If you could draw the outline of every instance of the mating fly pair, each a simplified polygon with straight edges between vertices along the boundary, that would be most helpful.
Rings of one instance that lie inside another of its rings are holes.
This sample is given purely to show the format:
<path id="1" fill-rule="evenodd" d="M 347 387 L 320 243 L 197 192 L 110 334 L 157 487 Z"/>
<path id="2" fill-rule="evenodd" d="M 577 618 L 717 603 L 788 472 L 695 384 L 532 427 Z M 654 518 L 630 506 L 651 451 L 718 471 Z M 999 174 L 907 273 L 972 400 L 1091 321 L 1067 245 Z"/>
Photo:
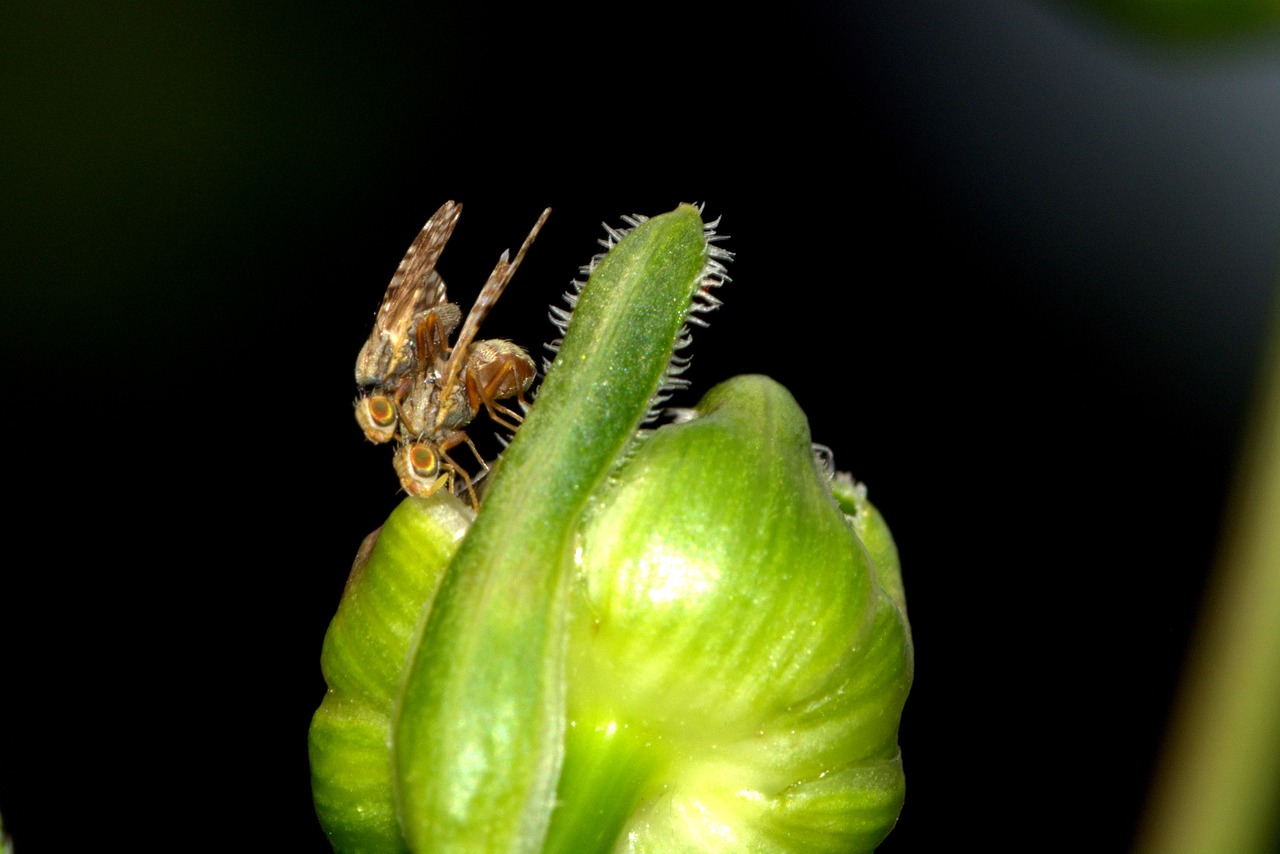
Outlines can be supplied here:
<path id="1" fill-rule="evenodd" d="M 455 476 L 461 479 L 474 507 L 479 504 L 470 475 L 447 454 L 454 447 L 465 442 L 486 472 L 488 467 L 464 429 L 483 406 L 495 423 L 513 431 L 523 417 L 497 401 L 515 396 L 523 406 L 537 369 L 528 352 L 507 340 L 474 340 L 479 327 L 509 282 L 551 211 L 545 209 L 512 261 L 505 251 L 476 299 L 452 347 L 448 339 L 463 319 L 458 305 L 447 301 L 445 283 L 434 267 L 456 225 L 462 206 L 450 201 L 440 207 L 411 244 L 387 288 L 371 334 L 358 355 L 354 377 L 362 390 L 355 406 L 356 417 L 367 438 L 375 443 L 400 442 L 392 461 L 404 489 L 413 496 L 428 496 L 444 485 L 456 492 Z"/>

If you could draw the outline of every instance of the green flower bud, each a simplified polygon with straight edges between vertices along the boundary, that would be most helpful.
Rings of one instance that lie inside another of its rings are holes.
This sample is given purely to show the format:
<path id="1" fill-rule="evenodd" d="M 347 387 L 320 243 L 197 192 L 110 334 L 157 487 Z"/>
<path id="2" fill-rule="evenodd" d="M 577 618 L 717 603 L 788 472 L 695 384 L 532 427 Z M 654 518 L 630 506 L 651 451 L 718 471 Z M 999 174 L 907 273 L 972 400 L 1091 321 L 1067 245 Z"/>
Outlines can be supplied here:
<path id="1" fill-rule="evenodd" d="M 686 422 L 658 429 L 640 448 L 582 526 L 569 653 L 569 714 L 571 734 L 561 786 L 591 801 L 606 781 L 574 782 L 574 775 L 630 778 L 629 809 L 611 814 L 623 822 L 608 835 L 625 839 L 629 851 L 871 851 L 893 825 L 901 805 L 904 786 L 895 735 L 912 673 L 904 618 L 814 460 L 806 419 L 789 393 L 767 377 L 743 375 L 710 391 Z M 873 522 L 885 560 L 893 546 L 884 526 Z M 573 841 L 548 851 L 588 850 L 566 829 Z M 565 825 L 573 805 L 565 798 L 557 827 Z M 589 802 L 577 825 L 591 827 Z"/>
<path id="2" fill-rule="evenodd" d="M 682 421 L 646 434 L 639 429 L 661 391 L 673 384 L 672 350 L 684 339 L 687 313 L 714 305 L 707 292 L 723 274 L 696 209 L 686 206 L 637 226 L 600 261 L 579 294 L 557 358 L 528 416 L 492 474 L 482 510 L 468 527 L 469 514 L 447 493 L 405 500 L 357 566 L 326 640 L 322 659 L 330 690 L 313 722 L 310 741 L 317 812 L 336 850 L 444 852 L 870 851 L 891 828 L 902 802 L 903 782 L 896 740 L 899 715 L 911 679 L 911 648 L 894 545 L 882 520 L 850 480 L 831 477 L 815 463 L 805 418 L 787 391 L 765 377 L 739 377 L 716 388 Z"/>

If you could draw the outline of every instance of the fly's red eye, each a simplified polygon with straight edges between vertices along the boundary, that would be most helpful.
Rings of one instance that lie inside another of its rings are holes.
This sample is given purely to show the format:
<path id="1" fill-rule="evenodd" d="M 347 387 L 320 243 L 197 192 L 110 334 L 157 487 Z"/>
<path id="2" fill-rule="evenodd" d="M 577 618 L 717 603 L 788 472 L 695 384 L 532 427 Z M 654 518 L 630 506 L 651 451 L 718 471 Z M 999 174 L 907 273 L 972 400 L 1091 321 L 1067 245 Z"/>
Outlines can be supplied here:
<path id="1" fill-rule="evenodd" d="M 383 443 L 395 438 L 398 422 L 397 412 L 391 400 L 385 396 L 380 395 L 361 399 L 356 402 L 355 417 L 369 442 Z"/>
<path id="2" fill-rule="evenodd" d="M 437 453 L 431 448 L 422 444 L 411 446 L 409 452 L 410 464 L 415 473 L 424 477 L 434 476 L 439 471 L 439 463 Z"/>
<path id="3" fill-rule="evenodd" d="M 389 398 L 382 396 L 368 398 L 366 403 L 371 422 L 379 426 L 390 426 L 395 422 L 396 414 Z"/>

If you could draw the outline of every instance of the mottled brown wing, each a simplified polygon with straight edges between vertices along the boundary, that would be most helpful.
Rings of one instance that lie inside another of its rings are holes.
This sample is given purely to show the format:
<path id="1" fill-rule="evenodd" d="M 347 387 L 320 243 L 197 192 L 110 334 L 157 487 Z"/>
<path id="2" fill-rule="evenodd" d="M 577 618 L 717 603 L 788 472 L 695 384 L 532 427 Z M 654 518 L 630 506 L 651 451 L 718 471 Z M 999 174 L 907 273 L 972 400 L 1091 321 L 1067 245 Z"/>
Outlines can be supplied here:
<path id="1" fill-rule="evenodd" d="M 485 284 L 468 314 L 450 356 L 441 393 L 442 398 L 447 399 L 458 380 L 467 357 L 470 346 L 484 320 L 505 289 L 551 212 L 551 208 L 545 208 L 521 246 L 513 261 L 508 261 L 505 251 Z M 443 406 L 437 417 L 437 427 L 449 416 Z"/>
<path id="2" fill-rule="evenodd" d="M 357 385 L 383 385 L 396 378 L 410 368 L 413 360 L 412 344 L 416 320 L 430 309 L 447 301 L 445 284 L 435 266 L 456 225 L 463 205 L 448 201 L 429 219 L 407 250 L 387 288 L 371 334 L 358 355 L 355 373 Z"/>

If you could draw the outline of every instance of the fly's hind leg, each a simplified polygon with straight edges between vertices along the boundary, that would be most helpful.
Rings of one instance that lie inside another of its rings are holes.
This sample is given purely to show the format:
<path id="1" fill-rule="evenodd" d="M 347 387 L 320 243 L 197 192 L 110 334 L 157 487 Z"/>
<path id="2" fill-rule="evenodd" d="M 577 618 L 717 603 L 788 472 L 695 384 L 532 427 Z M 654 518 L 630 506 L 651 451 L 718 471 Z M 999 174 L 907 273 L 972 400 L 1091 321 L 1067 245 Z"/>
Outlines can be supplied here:
<path id="1" fill-rule="evenodd" d="M 523 394 L 532 382 L 536 369 L 525 351 L 501 341 L 512 349 L 501 351 L 479 370 L 468 370 L 465 374 L 465 386 L 470 409 L 477 412 L 482 403 L 491 419 L 504 428 L 515 432 L 524 417 L 507 406 L 498 403 L 498 399 L 516 397 L 520 404 L 527 408 L 528 403 Z M 499 413 L 510 419 L 505 421 Z M 482 372 L 488 376 L 479 376 Z"/>

